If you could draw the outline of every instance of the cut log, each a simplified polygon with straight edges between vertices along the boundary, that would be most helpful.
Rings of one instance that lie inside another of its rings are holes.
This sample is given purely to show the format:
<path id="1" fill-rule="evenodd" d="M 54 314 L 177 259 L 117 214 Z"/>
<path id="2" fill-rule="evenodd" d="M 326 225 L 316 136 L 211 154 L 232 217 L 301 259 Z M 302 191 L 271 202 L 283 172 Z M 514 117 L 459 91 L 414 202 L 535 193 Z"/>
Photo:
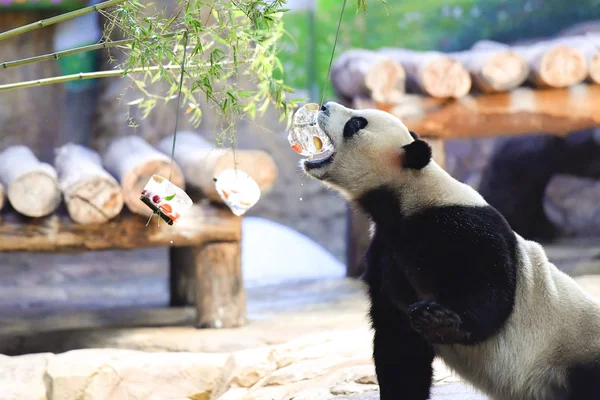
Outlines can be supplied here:
<path id="1" fill-rule="evenodd" d="M 529 73 L 529 67 L 525 59 L 519 54 L 511 49 L 501 48 L 484 48 L 477 50 L 468 50 L 463 52 L 453 53 L 452 57 L 460 62 L 470 73 L 474 86 L 482 92 L 488 93 L 508 91 L 520 86 L 526 81 Z"/>
<path id="2" fill-rule="evenodd" d="M 147 206 L 140 199 L 140 195 L 144 187 L 153 174 L 162 176 L 169 180 L 175 185 L 183 189 L 185 184 L 183 174 L 176 162 L 171 162 L 170 157 L 156 149 L 139 136 L 128 136 L 115 139 L 109 146 L 103 158 L 103 162 L 106 169 L 117 178 L 121 185 L 124 202 L 128 209 L 134 213 L 141 215 L 148 216 L 151 212 Z"/>
<path id="3" fill-rule="evenodd" d="M 59 185 L 63 193 L 68 212 L 73 221 L 80 224 L 105 223 L 118 215 L 123 207 L 123 197 L 119 183 L 102 166 L 102 159 L 98 153 L 88 148 L 70 143 L 56 150 L 55 160 L 54 164 L 58 175 Z"/>
<path id="4" fill-rule="evenodd" d="M 406 78 L 406 74 L 404 68 L 398 63 L 391 59 L 386 58 L 371 65 L 364 77 L 364 84 L 371 93 L 371 98 L 382 108 L 397 105 L 401 100 L 405 92 Z"/>
<path id="5" fill-rule="evenodd" d="M 213 178 L 219 175 L 223 170 L 237 168 L 245 172 L 257 182 L 262 194 L 267 194 L 272 187 L 278 173 L 276 165 L 270 155 L 263 151 L 257 150 L 238 150 L 234 152 L 230 149 L 217 149 L 207 140 L 195 132 L 187 131 L 177 133 L 175 154 L 175 160 L 183 172 L 187 184 L 202 191 L 203 195 L 212 200 L 221 203 L 223 202 L 216 189 Z M 169 136 L 159 142 L 158 149 L 166 153 L 172 152 L 173 136 Z"/>
<path id="6" fill-rule="evenodd" d="M 346 99 L 351 99 L 358 96 L 366 96 L 370 94 L 370 90 L 366 87 L 364 78 L 373 63 L 378 61 L 382 58 L 376 51 L 363 49 L 352 49 L 341 54 L 335 61 L 332 66 L 331 75 L 332 86 L 335 91 L 337 96 Z"/>
<path id="7" fill-rule="evenodd" d="M 528 46 L 516 47 L 514 49 L 525 57 L 529 65 L 530 71 L 528 79 L 530 83 L 540 88 L 561 88 L 571 86 L 581 82 L 586 79 L 588 72 L 587 64 L 584 53 L 576 47 L 564 43 L 547 41 Z"/>
<path id="8" fill-rule="evenodd" d="M 420 92 L 433 97 L 442 98 L 459 98 L 467 95 L 471 88 L 471 78 L 469 72 L 464 68 L 460 62 L 451 58 L 443 53 L 430 51 L 426 52 L 420 52 L 406 49 L 384 48 L 379 51 L 383 55 L 402 65 L 406 73 L 406 91 Z"/>
<path id="9" fill-rule="evenodd" d="M 6 186 L 8 200 L 16 211 L 28 217 L 41 217 L 49 215 L 57 209 L 61 201 L 61 194 L 58 184 L 56 171 L 51 165 L 40 162 L 30 149 L 25 146 L 13 146 L 0 153 L 0 182 Z"/>
<path id="10" fill-rule="evenodd" d="M 600 83 L 600 34 L 593 34 L 589 34 L 572 37 L 569 36 L 556 38 L 559 41 L 575 48 L 581 51 L 587 63 L 588 73 L 587 80 L 593 83 Z"/>

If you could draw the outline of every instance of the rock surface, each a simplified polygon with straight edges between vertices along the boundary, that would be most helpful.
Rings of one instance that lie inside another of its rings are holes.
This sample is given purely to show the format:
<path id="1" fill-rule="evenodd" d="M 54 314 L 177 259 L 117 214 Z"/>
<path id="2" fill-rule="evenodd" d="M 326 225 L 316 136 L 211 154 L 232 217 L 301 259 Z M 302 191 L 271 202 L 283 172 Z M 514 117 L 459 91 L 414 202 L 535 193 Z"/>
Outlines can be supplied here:
<path id="1" fill-rule="evenodd" d="M 377 398 L 378 387 L 371 356 L 372 332 L 363 327 L 309 335 L 279 345 L 265 346 L 229 353 L 148 352 L 120 349 L 93 349 L 75 350 L 60 354 L 40 354 L 0 358 L 0 380 L 3 390 L 0 394 L 1 400 L 97 400 L 112 399 L 119 400 L 174 399 L 221 400 L 314 399 Z M 468 392 L 440 361 L 436 360 L 434 381 L 436 386 L 434 399 L 462 399 L 463 397 L 446 397 L 453 393 L 461 395 Z"/>

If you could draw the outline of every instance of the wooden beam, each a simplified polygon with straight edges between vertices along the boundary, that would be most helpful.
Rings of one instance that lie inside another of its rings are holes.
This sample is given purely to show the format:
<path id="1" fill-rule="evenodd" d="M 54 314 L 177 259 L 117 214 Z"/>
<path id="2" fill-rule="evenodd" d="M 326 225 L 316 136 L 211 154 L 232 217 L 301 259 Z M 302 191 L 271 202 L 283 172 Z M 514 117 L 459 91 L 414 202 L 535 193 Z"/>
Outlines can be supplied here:
<path id="1" fill-rule="evenodd" d="M 388 111 L 401 119 L 412 130 L 424 136 L 446 138 L 487 137 L 503 135 L 517 135 L 542 132 L 550 134 L 565 135 L 572 131 L 596 127 L 600 124 L 600 85 L 579 84 L 567 89 L 552 89 L 536 90 L 528 88 L 520 88 L 508 93 L 499 93 L 477 96 L 470 95 L 457 100 L 445 100 L 413 95 L 404 96 L 401 104 Z M 368 99 L 354 99 L 353 108 L 376 108 L 375 103 Z"/>
<path id="2" fill-rule="evenodd" d="M 159 225 L 156 215 L 146 227 L 148 218 L 124 212 L 116 218 L 103 224 L 84 225 L 73 223 L 67 215 L 57 214 L 45 218 L 35 219 L 27 219 L 15 214 L 0 215 L 0 252 L 23 251 L 78 251 L 112 249 L 125 249 L 166 246 L 191 246 L 213 241 L 241 241 L 241 218 L 237 217 L 225 208 L 219 208 L 206 204 L 194 204 L 184 217 L 171 226 L 161 221 Z"/>

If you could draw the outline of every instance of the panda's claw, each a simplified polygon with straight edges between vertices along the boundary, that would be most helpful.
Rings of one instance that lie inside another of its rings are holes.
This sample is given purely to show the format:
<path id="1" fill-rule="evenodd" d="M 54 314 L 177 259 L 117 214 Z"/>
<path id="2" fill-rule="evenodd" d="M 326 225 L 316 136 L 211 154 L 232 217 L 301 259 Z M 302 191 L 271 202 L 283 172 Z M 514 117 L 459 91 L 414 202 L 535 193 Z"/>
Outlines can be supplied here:
<path id="1" fill-rule="evenodd" d="M 461 317 L 453 311 L 435 302 L 428 302 L 422 301 L 412 304 L 408 309 L 408 314 L 411 326 L 414 330 L 420 333 L 425 339 L 431 343 L 442 344 L 448 344 L 459 343 L 469 338 L 469 333 L 461 329 L 462 321 Z"/>

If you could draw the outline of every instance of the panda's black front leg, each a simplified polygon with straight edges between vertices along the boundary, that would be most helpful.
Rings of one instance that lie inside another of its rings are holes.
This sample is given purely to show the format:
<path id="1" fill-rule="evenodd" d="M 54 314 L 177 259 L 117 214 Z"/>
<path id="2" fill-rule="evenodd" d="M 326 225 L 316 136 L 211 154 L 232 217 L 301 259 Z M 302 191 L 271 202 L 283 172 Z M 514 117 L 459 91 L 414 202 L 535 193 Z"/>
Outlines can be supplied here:
<path id="1" fill-rule="evenodd" d="M 373 354 L 376 372 L 380 389 L 380 400 L 425 400 L 429 398 L 432 381 L 434 352 L 432 346 L 420 335 L 410 327 L 410 323 L 406 314 L 393 305 L 389 299 L 383 296 L 372 297 L 371 312 L 370 311 L 374 332 L 374 343 Z"/>
<path id="2" fill-rule="evenodd" d="M 409 306 L 407 313 L 410 320 L 410 326 L 430 343 L 435 344 L 452 344 L 463 343 L 471 337 L 471 333 L 466 330 L 460 315 L 447 307 L 435 302 L 420 301 Z"/>

